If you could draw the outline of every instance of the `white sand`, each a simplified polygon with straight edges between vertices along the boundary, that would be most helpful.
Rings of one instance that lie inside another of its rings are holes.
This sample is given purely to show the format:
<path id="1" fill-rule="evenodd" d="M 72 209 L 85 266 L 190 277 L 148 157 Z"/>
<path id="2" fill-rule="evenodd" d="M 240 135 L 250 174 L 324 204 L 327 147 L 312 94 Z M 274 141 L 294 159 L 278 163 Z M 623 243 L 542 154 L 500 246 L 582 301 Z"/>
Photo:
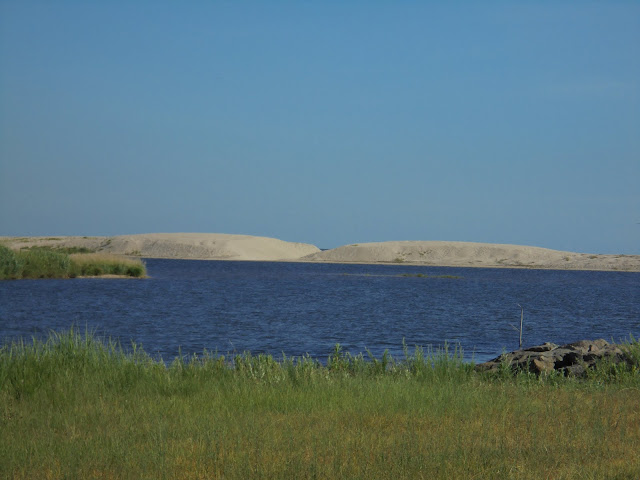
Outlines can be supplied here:
<path id="1" fill-rule="evenodd" d="M 428 241 L 398 241 L 350 245 L 323 252 L 313 245 L 289 242 L 267 237 L 205 233 L 159 233 L 105 237 L 0 237 L 1 242 L 14 249 L 33 246 L 83 247 L 116 254 L 141 256 L 151 258 L 172 258 L 222 260 L 291 261 L 339 263 L 381 263 L 441 266 L 542 268 L 543 269 L 640 271 L 640 255 L 609 255 L 566 252 L 528 246 L 458 242 Z"/>
<path id="2" fill-rule="evenodd" d="M 388 242 L 354 244 L 312 254 L 303 258 L 302 261 L 352 263 L 387 263 L 444 266 L 483 267 L 520 267 L 554 269 L 640 271 L 640 255 L 609 255 L 587 254 L 559 251 L 536 247 L 525 246 L 463 242 L 425 241 L 392 241 Z"/>

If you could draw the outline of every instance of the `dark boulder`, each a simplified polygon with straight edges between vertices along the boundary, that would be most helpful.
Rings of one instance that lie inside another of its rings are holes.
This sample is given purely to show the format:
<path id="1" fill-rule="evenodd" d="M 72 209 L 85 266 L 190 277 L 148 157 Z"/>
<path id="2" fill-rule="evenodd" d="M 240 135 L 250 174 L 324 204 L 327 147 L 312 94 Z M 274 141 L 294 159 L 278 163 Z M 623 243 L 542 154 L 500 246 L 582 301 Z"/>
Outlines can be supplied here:
<path id="1" fill-rule="evenodd" d="M 476 365 L 476 371 L 498 371 L 504 363 L 514 371 L 528 371 L 538 374 L 554 371 L 560 371 L 566 375 L 583 376 L 588 368 L 593 368 L 597 362 L 605 358 L 614 363 L 627 361 L 626 355 L 619 345 L 609 343 L 602 339 L 592 341 L 584 340 L 560 346 L 552 343 L 548 343 L 503 354 L 490 361 Z"/>

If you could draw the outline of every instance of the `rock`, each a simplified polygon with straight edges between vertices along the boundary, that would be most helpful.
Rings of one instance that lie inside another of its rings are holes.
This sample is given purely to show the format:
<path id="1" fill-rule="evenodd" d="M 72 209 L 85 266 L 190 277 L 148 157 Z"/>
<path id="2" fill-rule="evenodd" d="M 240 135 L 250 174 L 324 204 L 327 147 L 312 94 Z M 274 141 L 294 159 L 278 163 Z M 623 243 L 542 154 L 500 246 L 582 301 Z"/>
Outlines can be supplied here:
<path id="1" fill-rule="evenodd" d="M 480 364 L 475 367 L 477 371 L 497 371 L 504 362 L 515 372 L 520 371 L 528 371 L 539 375 L 554 370 L 559 371 L 566 375 L 577 376 L 585 376 L 588 368 L 594 368 L 597 362 L 605 358 L 615 363 L 619 363 L 627 360 L 623 350 L 617 345 L 608 343 L 605 339 L 592 340 L 584 340 L 560 346 L 550 343 L 519 350 L 503 354 L 490 361 Z"/>
<path id="2" fill-rule="evenodd" d="M 553 370 L 555 366 L 553 361 L 551 357 L 540 357 L 538 358 L 534 358 L 532 362 L 532 367 L 536 373 L 540 373 L 547 372 Z"/>
<path id="3" fill-rule="evenodd" d="M 553 349 L 559 347 L 555 344 L 547 342 L 546 341 L 543 345 L 531 347 L 526 349 L 526 351 L 537 352 L 543 352 L 553 350 Z"/>

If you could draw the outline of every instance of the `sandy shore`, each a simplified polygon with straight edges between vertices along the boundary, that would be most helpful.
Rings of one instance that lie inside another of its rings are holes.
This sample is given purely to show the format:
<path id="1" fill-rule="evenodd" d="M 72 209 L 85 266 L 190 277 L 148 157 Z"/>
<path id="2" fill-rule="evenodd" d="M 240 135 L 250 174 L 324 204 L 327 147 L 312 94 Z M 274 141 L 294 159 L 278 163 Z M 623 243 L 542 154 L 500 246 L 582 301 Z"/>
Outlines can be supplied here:
<path id="1" fill-rule="evenodd" d="M 294 261 L 336 263 L 380 263 L 437 266 L 529 268 L 573 270 L 640 271 L 640 255 L 610 255 L 567 252 L 528 246 L 458 242 L 428 241 L 400 241 L 354 244 L 323 251 L 310 244 L 288 242 L 272 238 L 241 235 L 202 233 L 158 233 L 107 237 L 83 237 L 77 236 L 55 237 L 0 237 L 1 242 L 14 249 L 36 246 L 67 247 L 83 247 L 93 250 L 116 254 L 154 258 L 273 261 Z"/>

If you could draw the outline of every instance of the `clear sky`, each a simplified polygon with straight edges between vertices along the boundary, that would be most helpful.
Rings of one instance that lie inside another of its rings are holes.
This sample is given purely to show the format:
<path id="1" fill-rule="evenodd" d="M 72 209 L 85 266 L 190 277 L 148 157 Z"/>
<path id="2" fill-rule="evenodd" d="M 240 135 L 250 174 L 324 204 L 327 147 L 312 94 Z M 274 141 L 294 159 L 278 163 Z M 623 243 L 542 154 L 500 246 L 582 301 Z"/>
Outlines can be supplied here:
<path id="1" fill-rule="evenodd" d="M 214 232 L 268 236 L 330 248 L 345 244 L 392 240 L 447 240 L 521 244 L 581 252 L 640 254 L 640 2 L 484 2 L 340 1 L 316 2 L 0 1 L 0 235 L 107 235 L 160 232 Z"/>

